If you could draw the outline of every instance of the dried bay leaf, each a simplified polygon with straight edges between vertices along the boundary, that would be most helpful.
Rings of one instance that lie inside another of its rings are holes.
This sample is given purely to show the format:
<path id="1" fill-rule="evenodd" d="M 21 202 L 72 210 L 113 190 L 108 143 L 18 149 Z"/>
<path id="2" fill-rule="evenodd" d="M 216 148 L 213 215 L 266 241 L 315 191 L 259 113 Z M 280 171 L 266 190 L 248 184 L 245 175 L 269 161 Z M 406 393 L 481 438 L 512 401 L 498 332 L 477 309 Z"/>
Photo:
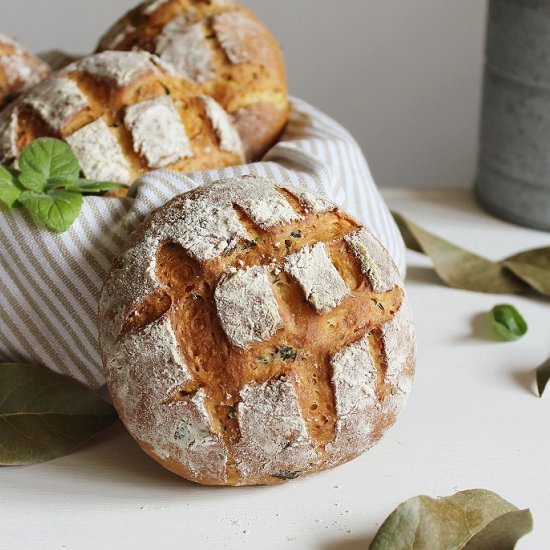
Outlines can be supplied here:
<path id="1" fill-rule="evenodd" d="M 455 288 L 487 293 L 516 293 L 526 290 L 527 286 L 516 278 L 513 274 L 508 273 L 501 264 L 483 258 L 459 247 L 423 229 L 401 215 L 394 212 L 393 214 L 408 248 L 428 255 L 433 262 L 436 272 L 445 283 Z"/>
<path id="2" fill-rule="evenodd" d="M 503 265 L 521 279 L 543 295 L 550 296 L 550 247 L 528 251 L 515 255 L 503 261 Z"/>
<path id="3" fill-rule="evenodd" d="M 448 497 L 435 499 L 425 496 L 417 496 L 402 503 L 384 522 L 370 546 L 368 550 L 512 550 L 520 538 L 532 530 L 532 517 L 529 510 L 520 511 L 513 505 L 491 491 L 477 489 L 460 492 Z"/>
<path id="4" fill-rule="evenodd" d="M 550 297 L 550 247 L 526 251 L 499 262 L 484 258 L 466 250 L 421 228 L 397 212 L 392 212 L 394 218 L 409 249 L 428 255 L 433 262 L 435 271 L 444 282 L 451 287 L 478 292 L 497 294 L 521 293 L 531 289 Z"/>
<path id="5" fill-rule="evenodd" d="M 540 398 L 542 396 L 550 379 L 550 357 L 546 362 L 541 365 L 536 371 L 537 385 Z"/>
<path id="6" fill-rule="evenodd" d="M 0 465 L 23 465 L 39 463 L 71 453 L 83 445 L 96 434 L 114 422 L 118 418 L 112 406 L 101 399 L 91 390 L 77 381 L 44 368 L 31 365 L 12 363 L 2 363 L 0 367 Z"/>
<path id="7" fill-rule="evenodd" d="M 519 539 L 533 530 L 533 520 L 530 510 L 520 510 L 512 511 L 496 518 L 483 529 L 473 536 L 464 547 L 464 550 L 510 550 L 514 549 Z"/>

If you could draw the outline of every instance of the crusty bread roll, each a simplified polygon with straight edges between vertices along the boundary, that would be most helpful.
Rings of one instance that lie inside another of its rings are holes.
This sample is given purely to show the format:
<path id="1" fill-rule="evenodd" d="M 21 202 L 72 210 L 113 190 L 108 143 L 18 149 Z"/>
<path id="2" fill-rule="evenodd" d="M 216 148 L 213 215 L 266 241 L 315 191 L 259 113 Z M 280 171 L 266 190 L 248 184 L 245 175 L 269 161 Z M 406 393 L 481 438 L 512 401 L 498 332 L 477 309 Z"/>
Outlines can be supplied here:
<path id="1" fill-rule="evenodd" d="M 100 342 L 108 386 L 121 419 L 145 452 L 171 471 L 192 481 L 213 485 L 274 484 L 345 463 L 371 447 L 393 423 L 409 392 L 414 372 L 415 352 L 414 330 L 401 279 L 389 255 L 369 231 L 324 198 L 252 176 L 221 181 L 178 196 L 152 214 L 132 236 L 126 249 L 116 260 L 101 293 L 99 312 Z"/>
<path id="2" fill-rule="evenodd" d="M 174 65 L 184 78 L 195 81 L 204 93 L 213 97 L 234 117 L 245 148 L 246 159 L 250 161 L 259 159 L 276 140 L 286 124 L 288 113 L 288 104 L 284 61 L 280 47 L 270 32 L 250 11 L 231 0 L 153 0 L 141 4 L 122 18 L 104 35 L 99 44 L 98 51 L 143 49 L 159 55 L 162 59 Z"/>
<path id="3" fill-rule="evenodd" d="M 105 52 L 84 58 L 51 75 L 11 105 L 0 116 L 0 162 L 7 163 L 16 159 L 24 146 L 39 137 L 50 136 L 64 139 L 73 149 L 80 161 L 85 177 L 91 179 L 130 183 L 138 176 L 152 169 L 165 168 L 186 172 L 237 164 L 243 161 L 242 143 L 227 113 L 213 98 L 204 95 L 196 85 L 173 74 L 173 68 L 149 52 Z"/>
<path id="4" fill-rule="evenodd" d="M 36 84 L 41 80 L 47 76 L 50 71 L 48 65 L 27 51 L 19 44 L 10 38 L 0 34 L 0 110 L 22 93 Z"/>

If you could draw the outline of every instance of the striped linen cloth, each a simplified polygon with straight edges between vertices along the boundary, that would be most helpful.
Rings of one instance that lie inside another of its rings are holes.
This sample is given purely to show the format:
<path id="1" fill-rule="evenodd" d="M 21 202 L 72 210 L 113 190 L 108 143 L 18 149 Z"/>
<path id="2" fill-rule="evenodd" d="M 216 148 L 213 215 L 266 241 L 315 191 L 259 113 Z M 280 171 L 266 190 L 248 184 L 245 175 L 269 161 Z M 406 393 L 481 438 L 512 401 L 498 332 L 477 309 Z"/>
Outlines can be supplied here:
<path id="1" fill-rule="evenodd" d="M 282 138 L 261 162 L 222 169 L 187 174 L 159 171 L 145 175 L 135 183 L 131 198 L 118 199 L 101 197 L 87 197 L 80 216 L 68 232 L 58 234 L 42 229 L 23 211 L 3 211 L 0 232 L 2 243 L 0 250 L 0 315 L 2 326 L 0 333 L 0 362 L 25 362 L 44 365 L 55 371 L 69 375 L 96 389 L 104 383 L 97 337 L 97 313 L 98 297 L 112 260 L 123 246 L 130 232 L 152 211 L 174 196 L 203 184 L 223 178 L 249 174 L 264 176 L 326 195 L 367 226 L 388 250 L 400 270 L 405 273 L 404 246 L 398 230 L 376 187 L 360 148 L 348 132 L 333 120 L 301 100 L 292 99 L 292 110 L 289 124 Z"/>

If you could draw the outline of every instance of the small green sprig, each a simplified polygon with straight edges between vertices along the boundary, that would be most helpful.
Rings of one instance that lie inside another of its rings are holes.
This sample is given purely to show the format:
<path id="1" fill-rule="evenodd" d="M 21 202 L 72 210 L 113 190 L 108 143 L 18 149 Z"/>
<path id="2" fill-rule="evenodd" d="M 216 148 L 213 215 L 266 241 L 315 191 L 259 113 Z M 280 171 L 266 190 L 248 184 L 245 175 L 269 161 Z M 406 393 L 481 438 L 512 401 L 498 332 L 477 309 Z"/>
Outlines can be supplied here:
<path id="1" fill-rule="evenodd" d="M 25 147 L 19 159 L 19 170 L 11 169 L 0 165 L 0 202 L 7 209 L 22 207 L 26 209 L 48 229 L 58 232 L 63 232 L 69 229 L 78 216 L 82 207 L 84 194 L 96 194 L 126 186 L 120 183 L 92 181 L 80 178 L 81 169 L 79 161 L 69 146 L 63 141 L 52 138 L 40 138 Z"/>
<path id="2" fill-rule="evenodd" d="M 502 304 L 494 307 L 492 311 L 492 324 L 495 331 L 503 341 L 511 341 L 519 339 L 527 333 L 528 327 L 526 322 L 522 316 L 514 306 L 507 304 Z"/>

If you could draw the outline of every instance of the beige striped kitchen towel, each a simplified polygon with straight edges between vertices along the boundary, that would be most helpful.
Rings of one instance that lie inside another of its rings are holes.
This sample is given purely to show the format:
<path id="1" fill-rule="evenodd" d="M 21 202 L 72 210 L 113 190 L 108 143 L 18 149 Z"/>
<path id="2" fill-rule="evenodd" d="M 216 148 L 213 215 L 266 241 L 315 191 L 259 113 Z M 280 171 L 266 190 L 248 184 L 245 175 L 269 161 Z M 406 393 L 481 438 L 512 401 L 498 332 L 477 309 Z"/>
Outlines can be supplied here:
<path id="1" fill-rule="evenodd" d="M 202 184 L 237 175 L 251 174 L 269 177 L 277 181 L 323 193 L 366 225 L 386 247 L 400 269 L 404 272 L 404 247 L 399 233 L 374 183 L 361 150 L 349 133 L 333 120 L 301 100 L 293 99 L 290 122 L 280 142 L 270 151 L 262 162 L 184 175 L 165 171 L 154 172 L 143 177 L 134 184 L 134 198 L 119 199 L 100 197 L 87 197 L 80 216 L 68 232 L 59 234 L 42 229 L 22 211 L 1 211 L 0 231 L 2 244 L 0 248 L 1 269 L 0 276 L 0 361 L 33 362 L 72 376 L 95 388 L 105 383 L 99 354 L 96 322 L 98 295 L 113 258 L 124 244 L 129 234 L 147 214 L 174 196 Z"/>

